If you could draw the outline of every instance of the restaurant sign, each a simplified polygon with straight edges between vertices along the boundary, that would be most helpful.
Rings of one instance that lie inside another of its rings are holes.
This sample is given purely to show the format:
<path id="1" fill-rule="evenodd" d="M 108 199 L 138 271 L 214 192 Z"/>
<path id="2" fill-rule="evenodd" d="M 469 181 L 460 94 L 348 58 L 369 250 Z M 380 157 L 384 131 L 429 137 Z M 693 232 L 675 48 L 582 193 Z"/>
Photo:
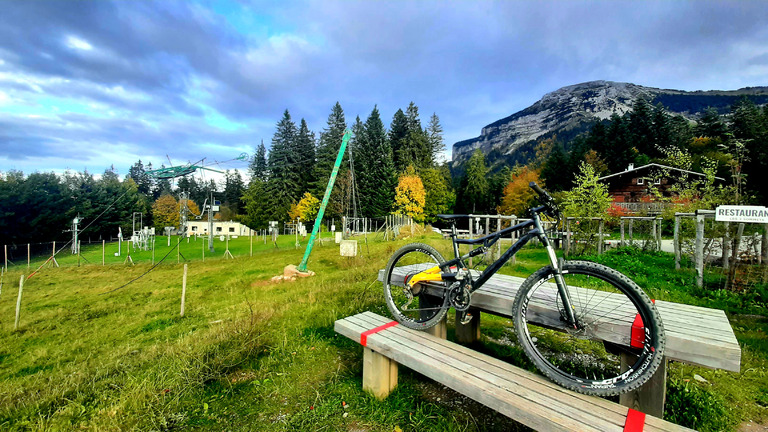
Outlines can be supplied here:
<path id="1" fill-rule="evenodd" d="M 761 206 L 727 205 L 717 206 L 715 217 L 716 221 L 732 222 L 753 223 L 768 224 L 768 208 Z"/>

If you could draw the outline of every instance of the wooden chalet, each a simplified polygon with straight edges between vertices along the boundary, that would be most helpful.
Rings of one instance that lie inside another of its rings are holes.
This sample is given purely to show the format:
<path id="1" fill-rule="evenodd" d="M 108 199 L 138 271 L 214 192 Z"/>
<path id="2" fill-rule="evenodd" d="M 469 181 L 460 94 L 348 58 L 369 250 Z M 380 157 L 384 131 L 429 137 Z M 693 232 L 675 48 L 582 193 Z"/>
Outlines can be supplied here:
<path id="1" fill-rule="evenodd" d="M 639 167 L 630 164 L 626 170 L 601 177 L 598 180 L 606 184 L 615 204 L 633 213 L 644 212 L 651 214 L 658 214 L 671 204 L 663 202 L 654 202 L 653 197 L 650 192 L 652 188 L 660 192 L 663 197 L 673 197 L 675 194 L 671 188 L 682 176 L 705 178 L 705 174 L 654 163 L 650 163 Z M 717 177 L 722 182 L 724 179 Z"/>

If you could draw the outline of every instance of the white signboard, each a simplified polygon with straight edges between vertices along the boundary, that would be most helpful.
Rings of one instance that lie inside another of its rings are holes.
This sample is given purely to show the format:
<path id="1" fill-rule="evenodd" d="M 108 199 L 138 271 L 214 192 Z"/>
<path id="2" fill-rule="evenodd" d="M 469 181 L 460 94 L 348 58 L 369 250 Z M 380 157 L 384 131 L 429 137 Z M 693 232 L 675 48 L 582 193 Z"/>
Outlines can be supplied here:
<path id="1" fill-rule="evenodd" d="M 716 221 L 732 222 L 753 223 L 768 224 L 768 208 L 761 206 L 727 205 L 717 207 L 715 217 Z"/>

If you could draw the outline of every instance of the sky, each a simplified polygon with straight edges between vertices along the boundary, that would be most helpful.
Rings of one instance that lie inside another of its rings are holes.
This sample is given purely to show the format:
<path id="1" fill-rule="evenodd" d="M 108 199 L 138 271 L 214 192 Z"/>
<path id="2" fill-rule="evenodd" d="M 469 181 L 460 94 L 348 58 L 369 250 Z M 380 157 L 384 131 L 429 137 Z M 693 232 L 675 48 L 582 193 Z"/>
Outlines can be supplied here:
<path id="1" fill-rule="evenodd" d="M 236 159 L 244 152 L 251 156 L 262 139 L 268 148 L 277 124 L 286 108 L 297 123 L 303 118 L 317 135 L 323 130 L 333 105 L 339 101 L 350 125 L 358 115 L 364 121 L 376 105 L 388 127 L 395 112 L 415 102 L 425 126 L 433 112 L 440 118 L 448 151 L 454 142 L 478 136 L 482 127 L 525 108 L 560 87 L 593 80 L 607 80 L 683 90 L 725 90 L 768 85 L 768 8 L 763 1 L 479 1 L 170 1 L 0 0 L 0 173 L 12 170 L 49 172 L 84 171 L 99 174 L 112 165 L 122 177 L 135 162 L 179 165 L 204 159 L 212 169 L 244 169 L 247 163 Z"/>

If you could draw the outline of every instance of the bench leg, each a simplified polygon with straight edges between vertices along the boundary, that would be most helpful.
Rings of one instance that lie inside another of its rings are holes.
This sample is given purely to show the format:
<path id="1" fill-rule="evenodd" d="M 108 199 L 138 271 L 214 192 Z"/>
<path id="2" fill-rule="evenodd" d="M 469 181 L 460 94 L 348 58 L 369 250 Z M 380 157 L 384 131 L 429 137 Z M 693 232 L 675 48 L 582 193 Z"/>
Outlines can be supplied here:
<path id="1" fill-rule="evenodd" d="M 447 339 L 447 327 L 446 316 L 444 316 L 438 324 L 424 331 L 425 332 L 436 337 L 443 339 Z"/>
<path id="2" fill-rule="evenodd" d="M 378 399 L 385 399 L 397 385 L 398 373 L 398 366 L 396 362 L 364 346 L 363 373 L 363 390 L 370 393 Z"/>
<path id="3" fill-rule="evenodd" d="M 480 337 L 480 311 L 474 308 L 470 308 L 469 313 L 471 313 L 473 318 L 468 324 L 462 324 L 458 319 L 455 326 L 456 338 L 457 342 L 465 344 L 471 344 L 477 342 Z"/>
<path id="4" fill-rule="evenodd" d="M 664 408 L 666 393 L 667 361 L 666 356 L 657 370 L 650 380 L 638 389 L 634 391 L 620 395 L 620 404 L 659 418 L 663 417 Z M 626 370 L 629 364 L 634 363 L 637 357 L 627 354 L 621 354 L 621 365 L 622 371 Z"/>

